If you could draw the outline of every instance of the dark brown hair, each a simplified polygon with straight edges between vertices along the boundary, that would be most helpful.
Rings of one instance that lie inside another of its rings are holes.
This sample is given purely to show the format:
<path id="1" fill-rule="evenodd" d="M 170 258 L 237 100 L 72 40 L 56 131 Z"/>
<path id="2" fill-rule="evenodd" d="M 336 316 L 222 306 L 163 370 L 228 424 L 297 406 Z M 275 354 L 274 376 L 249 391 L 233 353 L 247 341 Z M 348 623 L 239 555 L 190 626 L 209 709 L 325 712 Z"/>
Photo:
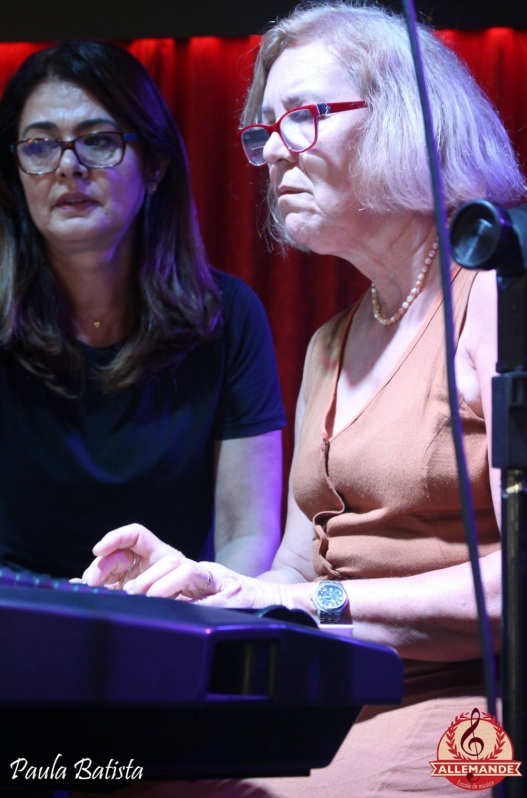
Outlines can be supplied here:
<path id="1" fill-rule="evenodd" d="M 192 198 L 186 154 L 178 129 L 163 99 L 148 72 L 130 53 L 118 46 L 99 41 L 70 40 L 32 54 L 10 80 L 0 102 L 0 205 L 3 217 L 0 244 L 0 346 L 9 350 L 26 369 L 43 378 L 54 391 L 74 397 L 82 391 L 84 376 L 79 346 L 74 337 L 68 299 L 46 260 L 44 240 L 31 219 L 15 160 L 8 147 L 17 139 L 20 116 L 28 97 L 41 82 L 51 79 L 76 84 L 91 94 L 129 131 L 138 133 L 147 166 L 159 164 L 162 158 L 169 166 L 155 194 L 148 194 L 137 218 L 137 256 L 131 274 L 137 318 L 134 330 L 100 374 L 104 390 L 118 390 L 143 381 L 161 369 L 179 362 L 192 348 L 214 335 L 222 324 L 220 295 L 205 255 Z"/>

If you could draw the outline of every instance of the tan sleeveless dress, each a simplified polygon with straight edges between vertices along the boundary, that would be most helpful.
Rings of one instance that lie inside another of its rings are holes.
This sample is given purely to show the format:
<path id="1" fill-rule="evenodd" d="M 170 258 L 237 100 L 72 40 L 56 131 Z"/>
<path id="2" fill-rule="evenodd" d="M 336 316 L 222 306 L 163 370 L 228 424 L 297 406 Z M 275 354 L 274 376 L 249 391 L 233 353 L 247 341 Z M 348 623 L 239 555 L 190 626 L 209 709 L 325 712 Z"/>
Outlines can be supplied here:
<path id="1" fill-rule="evenodd" d="M 293 478 L 294 495 L 303 512 L 314 520 L 313 563 L 320 578 L 373 578 L 404 576 L 447 567 L 468 560 L 461 519 L 455 458 L 450 426 L 445 363 L 442 304 L 439 296 L 415 337 L 382 386 L 353 421 L 344 428 L 332 434 L 336 389 L 344 346 L 352 327 L 354 308 L 332 319 L 317 332 L 305 371 L 306 409 Z M 431 778 L 429 761 L 435 758 L 438 741 L 456 716 L 475 707 L 485 710 L 480 661 L 440 663 L 405 660 L 405 698 L 402 707 L 366 707 L 329 767 L 313 771 L 309 777 L 236 781 L 180 782 L 149 787 L 152 798 L 208 796 L 266 798 L 398 798 L 403 795 L 460 796 L 460 789 L 443 778 Z M 498 549 L 501 542 L 491 501 L 485 423 L 459 398 L 482 557 Z M 452 283 L 456 342 L 462 330 L 475 273 L 456 270 Z M 125 794 L 141 794 L 139 785 Z"/>
<path id="2" fill-rule="evenodd" d="M 306 408 L 293 477 L 293 489 L 298 505 L 314 522 L 313 562 L 316 572 L 323 578 L 372 578 L 406 576 L 458 564 L 467 560 L 462 523 L 447 392 L 442 303 L 438 297 L 417 334 L 380 389 L 347 427 L 332 433 L 337 384 L 344 345 L 353 320 L 354 309 L 334 318 L 317 333 L 305 374 Z M 473 490 L 481 556 L 499 548 L 499 534 L 493 509 L 489 483 L 486 430 L 484 422 L 461 399 L 460 406 L 470 478 Z M 474 273 L 458 270 L 453 281 L 454 315 L 457 341 L 463 326 Z"/>

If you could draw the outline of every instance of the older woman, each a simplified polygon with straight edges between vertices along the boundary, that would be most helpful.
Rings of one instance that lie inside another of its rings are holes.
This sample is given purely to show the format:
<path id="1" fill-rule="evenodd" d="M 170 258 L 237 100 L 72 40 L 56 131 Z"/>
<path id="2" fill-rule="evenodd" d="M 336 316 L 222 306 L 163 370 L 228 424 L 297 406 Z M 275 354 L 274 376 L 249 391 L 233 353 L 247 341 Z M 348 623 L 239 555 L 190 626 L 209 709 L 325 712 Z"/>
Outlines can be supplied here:
<path id="1" fill-rule="evenodd" d="M 150 528 L 190 557 L 198 558 L 212 526 L 217 560 L 244 573 L 255 574 L 269 566 L 278 545 L 282 408 L 269 329 L 260 301 L 239 279 L 212 271 L 206 260 L 196 220 L 184 148 L 168 108 L 145 69 L 125 49 L 105 43 L 73 40 L 33 54 L 11 80 L 0 103 L 1 237 L 0 322 L 0 564 L 67 577 L 80 574 L 96 541 L 114 527 Z"/>
<path id="2" fill-rule="evenodd" d="M 298 406 L 297 439 L 286 533 L 271 570 L 255 581 L 213 564 L 189 562 L 175 553 L 164 548 L 150 536 L 117 531 L 100 542 L 84 578 L 92 584 L 110 580 L 139 556 L 139 565 L 126 587 L 133 592 L 198 599 L 205 606 L 259 607 L 279 603 L 319 615 L 321 620 L 349 622 L 356 638 L 394 646 L 406 662 L 406 692 L 402 708 L 366 708 L 330 767 L 304 779 L 254 780 L 243 785 L 203 785 L 204 794 L 251 795 L 288 796 L 339 796 L 457 795 L 458 787 L 428 774 L 440 737 L 458 714 L 484 704 L 475 600 L 463 532 L 448 404 L 436 232 L 422 121 L 404 21 L 386 11 L 350 1 L 300 7 L 265 35 L 248 97 L 241 140 L 250 163 L 268 166 L 274 233 L 295 246 L 343 257 L 373 281 L 371 290 L 353 308 L 328 322 L 311 339 Z M 494 276 L 465 272 L 452 264 L 452 275 L 459 402 L 477 518 L 482 575 L 497 649 L 499 644 L 500 582 L 499 488 L 496 472 L 489 468 L 490 381 L 497 355 Z M 429 31 L 421 29 L 420 34 L 449 209 L 478 196 L 510 206 L 519 200 L 526 187 L 500 121 L 464 67 Z M 152 787 L 150 795 L 201 795 L 196 786 Z"/>

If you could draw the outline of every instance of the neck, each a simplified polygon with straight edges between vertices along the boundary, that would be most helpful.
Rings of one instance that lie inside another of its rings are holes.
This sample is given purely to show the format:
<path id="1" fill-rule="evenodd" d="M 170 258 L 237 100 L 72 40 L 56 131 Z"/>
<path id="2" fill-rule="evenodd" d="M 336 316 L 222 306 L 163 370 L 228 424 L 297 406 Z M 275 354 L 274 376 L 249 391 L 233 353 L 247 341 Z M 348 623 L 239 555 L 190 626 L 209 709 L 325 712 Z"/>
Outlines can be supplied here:
<path id="1" fill-rule="evenodd" d="M 389 216 L 380 216 L 370 213 L 365 213 L 360 238 L 353 250 L 345 255 L 363 274 L 375 284 L 384 315 L 390 315 L 398 309 L 406 298 L 416 281 L 436 237 L 435 225 L 432 218 L 421 215 Z M 428 275 L 424 290 L 428 290 L 429 286 L 436 282 Z"/>
<path id="2" fill-rule="evenodd" d="M 131 282 L 132 254 L 131 246 L 117 249 L 63 253 L 48 246 L 47 254 L 50 265 L 61 283 L 71 304 L 73 328 L 78 340 L 95 347 L 109 346 L 122 340 L 132 329 L 134 322 L 134 303 L 130 288 Z"/>

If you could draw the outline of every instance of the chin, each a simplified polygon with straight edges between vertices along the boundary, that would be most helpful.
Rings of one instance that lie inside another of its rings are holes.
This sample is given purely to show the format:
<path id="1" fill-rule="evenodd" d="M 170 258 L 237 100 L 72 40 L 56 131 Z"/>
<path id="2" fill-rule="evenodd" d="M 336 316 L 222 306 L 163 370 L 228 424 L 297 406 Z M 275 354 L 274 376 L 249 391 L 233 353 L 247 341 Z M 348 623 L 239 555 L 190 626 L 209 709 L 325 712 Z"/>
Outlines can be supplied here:
<path id="1" fill-rule="evenodd" d="M 106 234 L 102 231 L 97 231 L 82 229 L 75 230 L 54 230 L 43 236 L 52 249 L 66 253 L 79 253 L 105 249 L 110 245 L 114 237 Z"/>
<path id="2" fill-rule="evenodd" d="M 295 214 L 289 214 L 284 218 L 283 226 L 287 237 L 292 244 L 297 247 L 306 250 L 311 249 L 309 241 L 312 236 L 309 235 L 309 229 L 301 222 Z"/>
<path id="3" fill-rule="evenodd" d="M 301 207 L 303 208 L 291 208 L 290 210 L 280 209 L 284 227 L 290 239 L 298 246 L 306 247 L 312 249 L 312 245 L 316 244 L 317 240 L 322 239 L 326 226 L 326 222 L 317 210 Z"/>
<path id="4" fill-rule="evenodd" d="M 42 231 L 44 236 L 65 241 L 73 241 L 79 238 L 94 238 L 105 235 L 108 232 L 99 224 L 94 224 L 93 220 L 89 220 L 81 217 L 77 217 L 55 226 L 50 229 L 46 235 L 46 231 Z"/>
<path id="5" fill-rule="evenodd" d="M 287 219 L 284 225 L 287 238 L 290 243 L 297 248 L 305 252 L 313 252 L 319 254 L 329 254 L 329 250 L 321 238 L 318 232 L 304 226 L 306 225 L 288 224 Z"/>

